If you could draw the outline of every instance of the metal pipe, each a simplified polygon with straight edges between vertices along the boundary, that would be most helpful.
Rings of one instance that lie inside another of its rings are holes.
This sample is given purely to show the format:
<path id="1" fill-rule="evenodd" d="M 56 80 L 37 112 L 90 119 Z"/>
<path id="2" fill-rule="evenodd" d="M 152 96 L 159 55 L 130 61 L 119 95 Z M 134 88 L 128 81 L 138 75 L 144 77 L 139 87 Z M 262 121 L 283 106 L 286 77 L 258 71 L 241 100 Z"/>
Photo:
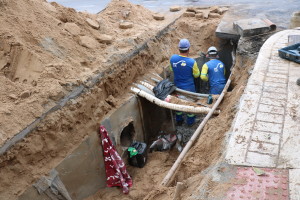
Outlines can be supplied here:
<path id="1" fill-rule="evenodd" d="M 197 96 L 200 97 L 208 97 L 209 95 L 210 94 L 206 94 L 196 93 L 184 90 L 177 88 L 176 87 L 175 91 L 186 94 L 191 95 Z"/>
<path id="2" fill-rule="evenodd" d="M 271 31 L 277 30 L 275 29 L 277 28 L 276 24 L 275 24 L 268 19 L 262 19 L 269 27 Z"/>

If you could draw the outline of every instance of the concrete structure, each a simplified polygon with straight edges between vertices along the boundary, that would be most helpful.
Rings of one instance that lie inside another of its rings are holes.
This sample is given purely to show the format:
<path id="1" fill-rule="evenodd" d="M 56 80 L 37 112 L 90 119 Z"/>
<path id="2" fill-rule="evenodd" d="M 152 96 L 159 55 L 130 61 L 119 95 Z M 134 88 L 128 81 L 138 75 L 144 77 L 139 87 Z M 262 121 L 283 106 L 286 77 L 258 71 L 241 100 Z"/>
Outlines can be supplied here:
<path id="1" fill-rule="evenodd" d="M 278 55 L 278 49 L 285 47 L 288 43 L 288 35 L 300 35 L 300 30 L 287 30 L 277 33 L 269 38 L 261 48 L 260 52 L 251 76 L 240 102 L 239 110 L 233 124 L 226 155 L 226 159 L 229 164 L 237 165 L 263 167 L 289 169 L 289 179 L 290 199 L 295 200 L 300 198 L 299 192 L 300 190 L 300 159 L 299 155 L 300 149 L 300 87 L 296 85 L 296 81 L 300 76 L 300 65 L 296 63 L 281 59 Z"/>
<path id="2" fill-rule="evenodd" d="M 238 33 L 239 35 L 243 37 L 247 37 L 260 34 L 266 33 L 270 31 L 270 26 L 264 21 L 260 19 L 255 18 L 251 18 L 249 19 L 242 19 L 234 22 L 234 28 Z"/>
<path id="3" fill-rule="evenodd" d="M 223 39 L 231 39 L 237 41 L 239 40 L 240 36 L 238 32 L 233 28 L 233 20 L 229 19 L 228 19 L 224 17 L 222 21 L 219 24 L 216 30 L 216 36 Z"/>
<path id="4" fill-rule="evenodd" d="M 222 20 L 219 24 L 215 32 L 217 37 L 224 39 L 238 41 L 240 37 L 248 37 L 261 34 L 267 33 L 276 30 L 276 25 L 267 19 L 253 18 L 249 18 L 246 16 L 242 16 L 237 14 L 232 11 L 228 11 L 222 19 Z"/>
<path id="5" fill-rule="evenodd" d="M 168 121 L 166 118 L 166 110 L 155 105 L 143 99 L 139 99 L 132 95 L 122 106 L 112 113 L 107 115 L 107 117 L 100 124 L 105 126 L 118 152 L 126 163 L 127 157 L 127 148 L 132 141 L 146 141 L 151 137 L 155 137 L 161 127 L 163 121 Z M 83 199 L 95 193 L 100 189 L 106 187 L 106 178 L 102 150 L 97 129 L 90 136 L 86 139 L 68 156 L 53 170 L 57 173 L 57 177 L 62 183 L 63 188 L 65 187 L 69 196 L 74 200 Z M 34 186 L 29 187 L 19 198 L 21 200 L 42 200 L 60 199 L 57 194 L 56 196 L 47 190 L 56 186 L 51 183 L 45 187 L 45 191 L 40 194 Z M 48 180 L 51 179 L 51 171 L 50 176 L 45 178 Z M 160 120 L 153 120 L 155 119 L 162 119 Z"/>

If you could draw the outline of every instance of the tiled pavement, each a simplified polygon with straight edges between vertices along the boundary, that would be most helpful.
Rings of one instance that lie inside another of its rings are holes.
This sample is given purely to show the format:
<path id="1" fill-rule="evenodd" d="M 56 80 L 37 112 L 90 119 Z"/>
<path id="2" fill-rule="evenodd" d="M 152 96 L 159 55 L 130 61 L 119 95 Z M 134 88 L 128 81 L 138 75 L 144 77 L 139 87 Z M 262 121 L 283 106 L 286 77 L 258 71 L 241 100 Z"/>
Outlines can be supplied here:
<path id="1" fill-rule="evenodd" d="M 235 176 L 233 185 L 227 193 L 226 196 L 226 200 L 235 200 L 239 199 L 256 200 L 289 200 L 288 181 L 288 170 L 268 169 L 263 169 L 266 175 L 262 176 L 258 176 L 250 167 L 238 167 L 236 172 L 236 176 Z"/>
<path id="2" fill-rule="evenodd" d="M 267 40 L 261 49 L 251 76 L 244 93 L 240 101 L 239 110 L 236 116 L 230 136 L 226 156 L 226 161 L 230 164 L 237 165 L 288 169 L 289 179 L 289 195 L 292 200 L 300 199 L 300 86 L 296 86 L 296 81 L 300 76 L 300 64 L 281 59 L 278 55 L 278 49 L 285 47 L 288 42 L 288 35 L 300 35 L 300 30 L 286 30 L 275 34 Z"/>

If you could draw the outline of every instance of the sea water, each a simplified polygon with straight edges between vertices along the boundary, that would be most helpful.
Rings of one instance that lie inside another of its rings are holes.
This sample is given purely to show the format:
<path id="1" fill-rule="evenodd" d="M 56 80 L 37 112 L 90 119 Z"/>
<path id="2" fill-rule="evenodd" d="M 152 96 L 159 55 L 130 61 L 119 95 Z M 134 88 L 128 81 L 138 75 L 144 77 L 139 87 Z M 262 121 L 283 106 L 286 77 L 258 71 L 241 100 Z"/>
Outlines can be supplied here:
<path id="1" fill-rule="evenodd" d="M 291 16 L 293 12 L 300 10 L 300 0 L 128 0 L 133 3 L 141 5 L 151 10 L 156 12 L 160 12 L 167 11 L 169 7 L 173 5 L 186 6 L 201 6 L 222 5 L 226 5 L 233 6 L 236 12 L 245 17 L 243 18 L 260 17 L 267 18 L 283 28 L 288 28 Z M 76 9 L 78 11 L 86 11 L 92 13 L 97 13 L 104 9 L 108 4 L 111 0 L 55 0 L 59 4 Z M 54 0 L 48 0 L 53 2 Z"/>

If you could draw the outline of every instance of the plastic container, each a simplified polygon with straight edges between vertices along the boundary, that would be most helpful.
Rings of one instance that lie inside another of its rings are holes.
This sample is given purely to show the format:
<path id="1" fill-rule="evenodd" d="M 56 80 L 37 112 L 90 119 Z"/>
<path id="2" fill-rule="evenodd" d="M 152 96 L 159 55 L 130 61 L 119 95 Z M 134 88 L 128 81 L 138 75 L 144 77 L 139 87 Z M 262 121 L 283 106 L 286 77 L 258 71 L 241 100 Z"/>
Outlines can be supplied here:
<path id="1" fill-rule="evenodd" d="M 133 142 L 131 145 L 131 147 L 135 148 L 137 151 L 138 152 L 137 155 L 133 156 L 130 159 L 130 153 L 128 150 L 128 160 L 130 165 L 141 168 L 145 166 L 147 159 L 147 145 L 146 143 L 138 142 Z"/>
<path id="2" fill-rule="evenodd" d="M 207 100 L 207 104 L 212 104 L 213 103 L 213 99 L 212 95 L 209 95 Z"/>
<path id="3" fill-rule="evenodd" d="M 280 57 L 288 60 L 293 61 L 300 64 L 300 43 L 296 43 L 298 44 L 291 45 L 284 48 L 278 50 L 278 52 Z"/>

